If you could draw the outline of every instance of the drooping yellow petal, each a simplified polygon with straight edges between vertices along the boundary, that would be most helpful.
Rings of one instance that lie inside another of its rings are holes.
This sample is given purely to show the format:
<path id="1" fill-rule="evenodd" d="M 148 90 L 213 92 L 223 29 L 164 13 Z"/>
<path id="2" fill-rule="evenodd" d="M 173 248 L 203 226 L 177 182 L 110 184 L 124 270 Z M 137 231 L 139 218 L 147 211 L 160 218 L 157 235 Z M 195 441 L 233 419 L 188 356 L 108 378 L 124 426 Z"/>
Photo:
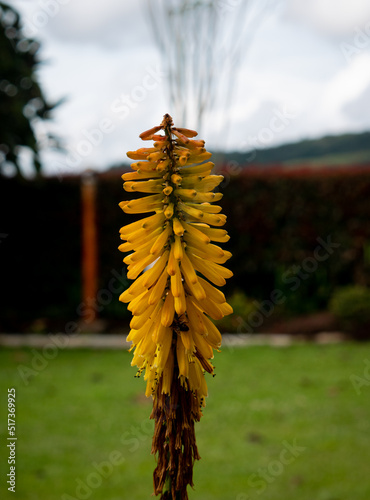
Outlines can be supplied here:
<path id="1" fill-rule="evenodd" d="M 169 290 L 162 308 L 161 319 L 161 321 L 162 325 L 168 327 L 172 325 L 174 318 L 175 313 L 174 304 L 174 298 L 172 294 L 171 290 Z"/>

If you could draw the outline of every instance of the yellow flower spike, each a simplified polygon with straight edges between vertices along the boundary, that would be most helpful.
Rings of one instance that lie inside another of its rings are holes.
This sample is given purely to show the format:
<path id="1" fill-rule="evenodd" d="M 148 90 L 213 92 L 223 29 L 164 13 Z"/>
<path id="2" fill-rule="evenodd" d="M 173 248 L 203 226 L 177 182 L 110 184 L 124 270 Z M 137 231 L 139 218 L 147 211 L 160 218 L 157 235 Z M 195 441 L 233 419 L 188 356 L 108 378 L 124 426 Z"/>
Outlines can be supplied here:
<path id="1" fill-rule="evenodd" d="M 123 260 L 128 266 L 127 277 L 135 282 L 120 295 L 120 300 L 128 303 L 128 308 L 133 314 L 127 339 L 133 343 L 134 353 L 131 364 L 138 367 L 137 377 L 145 371 L 146 390 L 145 395 L 153 397 L 153 411 L 151 416 L 156 421 L 152 449 L 159 456 L 154 476 L 154 494 L 166 498 L 187 498 L 186 488 L 192 481 L 192 464 L 199 456 L 195 443 L 194 422 L 200 419 L 208 392 L 204 372 L 213 373 L 213 349 L 220 349 L 221 335 L 208 316 L 219 319 L 233 310 L 226 302 L 223 294 L 212 285 L 222 286 L 232 273 L 221 265 L 232 255 L 210 241 L 225 242 L 229 239 L 226 231 L 217 228 L 225 224 L 226 218 L 221 212 L 221 207 L 213 204 L 222 198 L 222 194 L 212 192 L 223 180 L 222 176 L 212 174 L 213 163 L 207 160 L 212 156 L 204 149 L 204 141 L 192 139 L 198 134 L 190 129 L 174 128 L 171 117 L 165 114 L 162 124 L 148 130 L 141 135 L 142 140 L 154 140 L 154 147 L 143 148 L 127 153 L 132 160 L 131 171 L 123 174 L 124 190 L 131 193 L 144 193 L 135 199 L 121 202 L 120 207 L 127 214 L 144 214 L 141 220 L 128 224 L 120 229 L 121 244 L 119 250 L 128 253 Z M 171 489 L 164 491 L 169 483 Z"/>

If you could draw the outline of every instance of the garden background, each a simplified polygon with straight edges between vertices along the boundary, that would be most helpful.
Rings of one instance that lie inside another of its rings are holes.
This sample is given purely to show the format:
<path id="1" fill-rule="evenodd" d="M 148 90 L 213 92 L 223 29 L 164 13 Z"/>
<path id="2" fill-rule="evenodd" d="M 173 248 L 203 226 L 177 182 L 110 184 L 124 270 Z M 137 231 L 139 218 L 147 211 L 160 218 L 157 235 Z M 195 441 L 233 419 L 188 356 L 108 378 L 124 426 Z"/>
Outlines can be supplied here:
<path id="1" fill-rule="evenodd" d="M 133 220 L 117 206 L 126 197 L 120 177 L 129 167 L 124 154 L 143 145 L 137 136 L 162 120 L 163 113 L 171 113 L 176 125 L 198 130 L 215 161 L 215 171 L 224 174 L 222 208 L 231 240 L 222 246 L 234 254 L 228 263 L 235 275 L 223 289 L 235 313 L 217 323 L 224 335 L 222 351 L 215 353 L 216 378 L 208 377 L 209 399 L 196 431 L 201 459 L 195 466 L 195 488 L 188 496 L 205 500 L 369 500 L 370 423 L 370 131 L 368 107 L 370 83 L 370 9 L 367 0 L 352 2 L 285 0 L 216 1 L 162 0 L 133 2 L 76 0 L 0 1 L 0 498 L 26 500 L 135 500 L 151 498 L 154 460 L 150 453 L 154 422 L 149 419 L 152 401 L 144 396 L 144 380 L 137 380 L 125 340 L 131 316 L 118 298 L 129 284 L 119 248 L 119 228 Z M 8 491 L 9 437 L 7 395 L 10 388 L 15 393 L 16 493 Z M 74 348 L 81 338 L 91 348 Z M 115 349 L 108 349 L 108 339 L 114 337 Z M 152 22 L 149 27 L 150 6 L 155 6 Z"/>
<path id="2" fill-rule="evenodd" d="M 234 316 L 219 323 L 225 332 L 251 333 L 261 331 L 300 330 L 304 332 L 348 330 L 359 336 L 367 337 L 370 316 L 367 287 L 370 277 L 370 172 L 366 164 L 334 166 L 246 164 L 242 165 L 232 158 L 216 165 L 216 170 L 226 177 L 220 188 L 224 194 L 221 204 L 228 219 L 227 228 L 231 238 L 226 247 L 234 254 L 229 264 L 235 276 L 227 285 L 227 293 L 235 310 Z M 45 333 L 65 331 L 65 325 L 71 321 L 85 324 L 87 330 L 94 314 L 97 320 L 89 331 L 126 332 L 130 315 L 117 299 L 128 284 L 121 254 L 117 250 L 120 241 L 118 230 L 131 219 L 120 210 L 118 203 L 125 197 L 120 176 L 128 167 L 122 166 L 96 176 L 96 213 L 98 280 L 96 296 L 82 297 L 82 219 L 81 178 L 77 176 L 46 178 L 32 180 L 3 178 L 1 182 L 1 213 L 6 214 L 1 247 L 2 305 L 4 309 L 0 324 L 0 331 Z M 302 319 L 300 323 L 286 322 L 297 317 Z"/>

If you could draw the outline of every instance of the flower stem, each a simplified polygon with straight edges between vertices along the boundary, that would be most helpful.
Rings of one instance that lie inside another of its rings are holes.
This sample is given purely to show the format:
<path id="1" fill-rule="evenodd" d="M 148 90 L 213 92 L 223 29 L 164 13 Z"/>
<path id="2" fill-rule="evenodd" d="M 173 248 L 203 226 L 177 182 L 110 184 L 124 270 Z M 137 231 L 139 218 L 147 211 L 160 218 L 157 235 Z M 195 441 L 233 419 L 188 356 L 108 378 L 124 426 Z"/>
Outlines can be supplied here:
<path id="1" fill-rule="evenodd" d="M 188 500 L 187 485 L 193 486 L 193 469 L 194 461 L 201 459 L 196 445 L 194 423 L 200 419 L 199 404 L 193 392 L 184 387 L 180 381 L 177 363 L 175 362 L 170 395 L 162 394 L 162 384 L 160 379 L 154 399 L 151 417 L 155 420 L 155 427 L 152 445 L 152 453 L 157 455 L 157 466 L 153 474 L 154 486 L 154 494 L 161 495 L 160 500 Z M 174 345 L 172 349 L 176 352 Z"/>

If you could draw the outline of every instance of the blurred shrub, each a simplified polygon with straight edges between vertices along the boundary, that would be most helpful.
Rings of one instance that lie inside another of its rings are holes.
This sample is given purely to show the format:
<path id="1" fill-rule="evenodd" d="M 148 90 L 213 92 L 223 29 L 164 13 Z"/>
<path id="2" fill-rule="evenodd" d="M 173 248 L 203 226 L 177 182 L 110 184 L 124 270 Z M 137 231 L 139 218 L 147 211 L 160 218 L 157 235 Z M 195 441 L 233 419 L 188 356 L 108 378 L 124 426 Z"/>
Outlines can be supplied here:
<path id="1" fill-rule="evenodd" d="M 330 301 L 329 306 L 330 311 L 335 315 L 341 328 L 350 333 L 355 337 L 362 338 L 370 338 L 370 289 L 366 287 L 358 285 L 349 285 L 335 290 Z"/>
<path id="2" fill-rule="evenodd" d="M 268 299 L 274 289 L 282 290 L 285 298 L 284 309 L 290 315 L 305 314 L 326 308 L 334 288 L 351 283 L 370 285 L 370 259 L 365 258 L 369 252 L 370 234 L 370 173 L 368 169 L 345 168 L 331 169 L 320 168 L 307 170 L 294 168 L 246 168 L 238 175 L 229 175 L 226 166 L 223 173 L 228 185 L 223 188 L 224 196 L 221 202 L 228 217 L 227 226 L 231 238 L 227 249 L 234 253 L 229 265 L 234 273 L 234 278 L 227 283 L 226 287 L 239 289 L 261 301 Z"/>
<path id="3" fill-rule="evenodd" d="M 228 217 L 226 228 L 232 239 L 222 246 L 234 255 L 226 265 L 235 273 L 222 290 L 234 303 L 235 313 L 221 328 L 230 331 L 238 331 L 232 323 L 251 314 L 254 299 L 261 304 L 272 299 L 274 291 L 279 291 L 283 301 L 276 304 L 269 320 L 274 320 L 281 310 L 287 317 L 325 309 L 335 289 L 352 283 L 370 287 L 370 169 L 342 168 L 305 170 L 261 167 L 241 169 L 238 175 L 224 167 L 225 182 L 221 189 L 225 196 L 220 203 Z M 80 318 L 81 302 L 81 218 L 79 177 L 60 180 L 56 178 L 33 181 L 2 178 L 0 184 L 0 211 L 4 216 L 0 231 L 0 262 L 2 315 L 0 319 L 0 331 L 20 331 L 27 328 L 35 318 L 46 318 L 46 330 L 51 331 L 50 318 L 62 318 L 62 325 Z M 119 247 L 119 228 L 134 220 L 118 207 L 118 203 L 130 194 L 123 191 L 120 178 L 123 168 L 99 176 L 97 201 L 99 254 L 99 294 L 95 299 L 99 317 L 119 325 L 127 324 L 130 315 L 118 300 L 119 295 L 129 284 Z"/>
<path id="4" fill-rule="evenodd" d="M 232 333 L 237 332 L 241 325 L 248 323 L 248 318 L 252 313 L 256 311 L 258 306 L 258 302 L 254 299 L 247 297 L 245 293 L 240 290 L 236 290 L 231 296 L 227 297 L 227 301 L 232 307 L 234 311 L 232 315 L 226 316 L 220 320 L 216 321 L 215 322 L 217 326 L 222 332 L 227 333 Z"/>

